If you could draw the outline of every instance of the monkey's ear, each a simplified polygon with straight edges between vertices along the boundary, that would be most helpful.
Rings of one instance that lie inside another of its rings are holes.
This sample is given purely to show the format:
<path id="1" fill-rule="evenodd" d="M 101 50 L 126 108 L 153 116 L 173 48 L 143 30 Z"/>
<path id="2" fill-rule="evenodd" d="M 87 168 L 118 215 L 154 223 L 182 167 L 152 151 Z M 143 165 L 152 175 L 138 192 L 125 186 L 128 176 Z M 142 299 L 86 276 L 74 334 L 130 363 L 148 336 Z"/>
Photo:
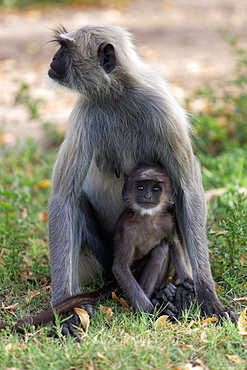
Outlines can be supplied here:
<path id="1" fill-rule="evenodd" d="M 112 44 L 106 43 L 101 43 L 98 49 L 98 58 L 100 66 L 102 67 L 107 74 L 111 72 L 116 66 L 117 62 L 116 61 L 116 57 L 114 48 Z"/>

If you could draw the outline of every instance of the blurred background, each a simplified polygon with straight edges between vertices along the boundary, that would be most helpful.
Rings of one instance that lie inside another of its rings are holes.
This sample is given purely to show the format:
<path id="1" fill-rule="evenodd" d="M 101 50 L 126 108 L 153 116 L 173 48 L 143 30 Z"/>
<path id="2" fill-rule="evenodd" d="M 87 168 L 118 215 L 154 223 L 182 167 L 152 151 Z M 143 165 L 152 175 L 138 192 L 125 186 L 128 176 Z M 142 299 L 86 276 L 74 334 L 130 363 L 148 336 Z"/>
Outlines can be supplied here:
<path id="1" fill-rule="evenodd" d="M 110 24 L 124 26 L 133 33 L 134 42 L 141 56 L 148 62 L 154 65 L 169 82 L 176 98 L 194 114 L 204 106 L 198 99 L 188 106 L 184 103 L 197 88 L 206 83 L 211 84 L 229 78 L 234 68 L 237 56 L 220 31 L 225 30 L 232 37 L 238 40 L 238 45 L 245 47 L 247 43 L 247 0 L 241 0 L 167 0 L 56 0 L 52 1 L 18 0 L 0 0 L 0 78 L 1 82 L 0 105 L 0 143 L 14 145 L 17 138 L 22 140 L 30 135 L 43 145 L 45 132 L 50 125 L 57 125 L 59 132 L 65 129 L 69 113 L 74 102 L 74 95 L 66 90 L 47 91 L 45 79 L 51 58 L 57 47 L 49 42 L 52 28 L 62 23 L 69 31 L 87 24 Z"/>

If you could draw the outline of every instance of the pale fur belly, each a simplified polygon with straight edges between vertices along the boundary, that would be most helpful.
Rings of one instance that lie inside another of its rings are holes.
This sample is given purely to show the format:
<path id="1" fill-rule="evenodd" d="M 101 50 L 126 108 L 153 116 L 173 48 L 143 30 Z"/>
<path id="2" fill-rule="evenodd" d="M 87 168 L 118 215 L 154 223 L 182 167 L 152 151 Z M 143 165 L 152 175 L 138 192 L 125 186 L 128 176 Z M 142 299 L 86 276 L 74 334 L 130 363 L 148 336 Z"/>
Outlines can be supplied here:
<path id="1" fill-rule="evenodd" d="M 103 220 L 109 231 L 113 231 L 116 222 L 119 216 L 123 211 L 126 207 L 124 202 L 122 200 L 122 190 L 124 182 L 123 175 L 122 173 L 119 179 L 118 179 L 115 174 L 105 174 L 99 171 L 94 161 L 92 161 L 90 167 L 83 184 L 83 188 L 91 204 L 96 211 L 99 218 Z"/>
<path id="2" fill-rule="evenodd" d="M 148 238 L 147 236 L 144 240 L 140 235 L 139 243 L 141 243 L 137 245 L 135 249 L 134 260 L 138 260 L 142 258 L 148 254 L 152 249 L 158 245 L 161 245 L 162 239 L 162 237 L 158 238 L 156 237 L 152 238 L 152 237 L 150 234 Z"/>

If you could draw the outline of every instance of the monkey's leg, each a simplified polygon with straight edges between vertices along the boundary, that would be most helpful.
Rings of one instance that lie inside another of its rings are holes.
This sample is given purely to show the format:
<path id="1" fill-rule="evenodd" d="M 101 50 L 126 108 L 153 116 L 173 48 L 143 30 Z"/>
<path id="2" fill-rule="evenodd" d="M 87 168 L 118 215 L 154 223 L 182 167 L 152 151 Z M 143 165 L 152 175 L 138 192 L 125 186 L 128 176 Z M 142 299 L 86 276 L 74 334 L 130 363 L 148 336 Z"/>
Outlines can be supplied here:
<path id="1" fill-rule="evenodd" d="M 149 312 L 153 311 L 154 307 L 149 299 L 132 274 L 128 266 L 129 265 L 124 264 L 117 256 L 114 258 L 114 262 L 112 270 L 117 280 L 119 285 L 124 292 L 130 300 L 133 308 L 141 310 L 145 312 Z"/>
<path id="2" fill-rule="evenodd" d="M 148 298 L 150 298 L 155 288 L 157 289 L 157 282 L 160 286 L 160 280 L 163 280 L 165 275 L 167 274 L 169 262 L 169 247 L 167 242 L 165 242 L 161 245 L 156 247 L 150 252 L 148 261 L 142 274 L 139 280 L 140 285 L 146 294 Z"/>
<path id="3" fill-rule="evenodd" d="M 237 317 L 233 312 L 227 312 L 221 303 L 216 293 L 209 260 L 208 248 L 205 230 L 205 217 L 206 213 L 205 208 L 204 194 L 202 186 L 200 169 L 198 161 L 195 158 L 194 167 L 194 183 L 186 188 L 182 197 L 176 203 L 178 208 L 177 215 L 182 234 L 187 246 L 193 274 L 194 285 L 198 304 L 201 305 L 202 312 L 208 316 L 217 315 L 229 318 L 229 314 L 233 321 L 236 321 Z"/>
<path id="4" fill-rule="evenodd" d="M 170 248 L 169 249 L 171 261 L 176 271 L 176 273 L 181 283 L 185 288 L 189 290 L 193 290 L 194 284 L 193 280 L 189 274 L 188 274 L 182 247 L 179 240 L 177 235 L 175 234 L 173 242 L 170 244 Z"/>
<path id="5" fill-rule="evenodd" d="M 71 195 L 65 198 L 53 196 L 50 203 L 49 229 L 50 239 L 50 258 L 52 285 L 52 304 L 55 305 L 71 296 L 78 294 L 80 290 L 79 287 L 78 275 L 79 257 L 83 258 L 84 251 L 90 250 L 91 255 L 95 257 L 93 266 L 97 267 L 99 271 L 93 271 L 90 276 L 90 268 L 83 274 L 88 278 L 87 282 L 95 276 L 99 276 L 103 269 L 101 263 L 95 264 L 95 259 L 103 262 L 104 254 L 104 247 L 97 231 L 97 226 L 93 217 L 91 207 L 86 196 L 76 199 Z M 78 321 L 74 312 L 72 317 L 62 323 L 62 334 L 66 335 L 75 333 L 73 325 L 77 325 Z M 88 262 L 88 268 L 93 265 Z"/>
<path id="6" fill-rule="evenodd" d="M 159 291 L 155 293 L 151 300 L 152 304 L 157 307 L 156 308 L 161 306 L 165 307 L 161 314 L 166 314 L 173 317 L 177 314 L 177 310 L 175 306 L 171 302 L 176 292 L 176 288 L 172 284 L 168 284 L 161 289 L 165 281 L 167 277 L 169 262 L 169 246 L 167 242 L 164 242 L 161 246 L 157 246 L 149 253 L 148 257 L 149 257 L 143 272 L 139 280 L 140 285 L 148 297 L 150 298 L 154 292 L 154 289 L 159 289 Z"/>

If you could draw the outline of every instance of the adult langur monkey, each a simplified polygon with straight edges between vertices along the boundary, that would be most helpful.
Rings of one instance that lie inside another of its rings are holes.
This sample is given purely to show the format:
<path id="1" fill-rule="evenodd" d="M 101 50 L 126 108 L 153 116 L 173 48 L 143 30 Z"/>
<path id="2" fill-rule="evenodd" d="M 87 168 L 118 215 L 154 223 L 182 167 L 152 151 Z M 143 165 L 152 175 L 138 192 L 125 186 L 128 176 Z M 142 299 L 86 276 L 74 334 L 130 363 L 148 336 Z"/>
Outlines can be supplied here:
<path id="1" fill-rule="evenodd" d="M 165 81 L 138 57 L 131 42 L 130 34 L 122 28 L 113 26 L 86 26 L 68 33 L 63 27 L 56 30 L 54 40 L 61 46 L 52 59 L 48 74 L 50 78 L 59 84 L 75 90 L 78 94 L 78 99 L 72 112 L 66 138 L 60 149 L 53 173 L 49 217 L 50 257 L 52 284 L 52 305 L 80 292 L 79 282 L 85 284 L 99 277 L 110 274 L 113 256 L 111 242 L 115 222 L 125 206 L 121 198 L 121 192 L 124 180 L 124 173 L 129 174 L 135 166 L 144 162 L 153 162 L 165 167 L 174 184 L 176 193 L 176 216 L 179 232 L 187 262 L 188 274 L 192 272 L 197 300 L 204 314 L 236 318 L 234 313 L 226 311 L 217 297 L 210 267 L 205 228 L 205 205 L 199 164 L 193 153 L 190 139 L 191 129 L 185 112 L 174 99 Z M 71 330 L 73 318 L 63 323 L 63 333 L 68 334 Z"/>

